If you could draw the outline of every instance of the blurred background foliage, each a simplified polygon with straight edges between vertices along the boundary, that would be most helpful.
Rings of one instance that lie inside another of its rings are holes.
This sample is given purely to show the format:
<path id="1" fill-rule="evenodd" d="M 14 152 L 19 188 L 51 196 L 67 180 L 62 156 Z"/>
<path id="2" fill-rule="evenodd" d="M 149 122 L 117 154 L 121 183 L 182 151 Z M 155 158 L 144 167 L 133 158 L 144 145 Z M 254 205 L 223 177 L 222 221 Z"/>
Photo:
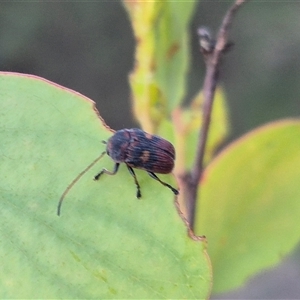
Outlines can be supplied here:
<path id="1" fill-rule="evenodd" d="M 128 74 L 133 70 L 135 41 L 126 11 L 121 2 L 23 2 L 1 2 L 0 7 L 0 70 L 27 73 L 40 76 L 77 91 L 96 101 L 98 109 L 108 125 L 115 129 L 137 126 L 132 117 Z M 230 37 L 235 43 L 233 50 L 227 54 L 223 64 L 221 79 L 228 103 L 231 123 L 231 140 L 256 127 L 269 121 L 292 116 L 299 117 L 300 107 L 299 95 L 300 89 L 300 58 L 299 54 L 300 44 L 300 2 L 260 2 L 254 1 L 246 4 L 239 12 L 234 21 Z M 297 251 L 280 266 L 272 270 L 263 272 L 238 291 L 224 294 L 221 298 L 296 298 L 300 295 L 299 278 L 299 267 L 300 251 L 299 246 Z M 190 59 L 190 69 L 187 80 L 189 89 L 185 101 L 189 102 L 202 85 L 204 70 L 204 62 L 198 50 L 196 28 L 200 25 L 206 25 L 216 31 L 230 2 L 208 1 L 199 1 L 190 26 L 192 52 Z"/>

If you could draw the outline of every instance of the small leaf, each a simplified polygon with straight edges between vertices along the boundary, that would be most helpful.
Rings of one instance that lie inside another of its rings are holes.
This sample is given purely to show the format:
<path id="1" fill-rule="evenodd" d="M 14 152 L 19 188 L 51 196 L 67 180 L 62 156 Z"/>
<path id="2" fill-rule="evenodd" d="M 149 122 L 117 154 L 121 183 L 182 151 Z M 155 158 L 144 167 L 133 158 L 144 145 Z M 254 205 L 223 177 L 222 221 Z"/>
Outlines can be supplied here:
<path id="1" fill-rule="evenodd" d="M 183 174 L 187 169 L 191 169 L 194 162 L 199 136 L 199 131 L 201 130 L 203 113 L 202 109 L 203 105 L 203 94 L 201 90 L 195 97 L 188 107 L 174 109 L 172 121 L 166 120 L 163 121 L 159 129 L 159 133 L 174 143 L 176 150 L 176 174 Z M 228 111 L 226 103 L 225 94 L 222 88 L 217 88 L 215 96 L 214 105 L 212 110 L 210 127 L 206 149 L 205 156 L 205 163 L 207 164 L 212 158 L 216 150 L 228 135 L 229 130 Z"/>
<path id="2" fill-rule="evenodd" d="M 123 165 L 115 176 L 103 176 L 97 183 L 91 179 L 104 167 L 112 170 L 114 163 L 107 155 L 80 179 L 68 193 L 63 203 L 61 217 L 56 216 L 58 200 L 70 182 L 106 148 L 101 142 L 111 136 L 112 132 L 98 116 L 93 102 L 80 94 L 34 76 L 8 73 L 0 73 L 0 127 L 1 147 L 0 216 L 1 257 L 0 298 L 95 298 L 99 299 L 110 298 L 207 298 L 210 292 L 211 280 L 211 270 L 204 243 L 194 241 L 187 236 L 185 227 L 174 206 L 174 196 L 169 190 L 152 179 L 143 170 L 136 171 L 141 186 L 142 200 L 135 199 L 136 189 L 132 178 Z M 160 176 L 166 182 L 172 182 L 172 176 Z"/>
<path id="3" fill-rule="evenodd" d="M 280 261 L 282 257 L 292 250 L 300 240 L 300 190 L 299 186 L 300 170 L 300 120 L 287 120 L 279 122 L 272 123 L 256 130 L 235 142 L 221 153 L 205 170 L 201 184 L 201 196 L 197 207 L 196 232 L 207 236 L 209 243 L 208 251 L 211 258 L 214 271 L 214 293 L 221 292 L 240 286 L 251 275 Z"/>

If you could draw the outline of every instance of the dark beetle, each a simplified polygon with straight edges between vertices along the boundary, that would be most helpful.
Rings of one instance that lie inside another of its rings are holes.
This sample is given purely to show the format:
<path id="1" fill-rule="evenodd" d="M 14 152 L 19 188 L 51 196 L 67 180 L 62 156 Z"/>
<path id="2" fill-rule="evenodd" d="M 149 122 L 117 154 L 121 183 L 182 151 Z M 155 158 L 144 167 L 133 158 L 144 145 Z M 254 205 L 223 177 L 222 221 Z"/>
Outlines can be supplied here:
<path id="1" fill-rule="evenodd" d="M 175 195 L 178 195 L 179 191 L 166 183 L 160 180 L 155 173 L 163 174 L 167 174 L 172 172 L 174 166 L 175 154 L 174 146 L 166 140 L 158 136 L 149 134 L 140 129 L 132 128 L 134 129 L 123 129 L 115 132 L 113 136 L 109 138 L 107 142 L 103 141 L 107 146 L 105 151 L 72 181 L 61 197 L 58 206 L 58 215 L 60 215 L 60 210 L 63 199 L 70 189 L 80 178 L 88 170 L 106 153 L 112 158 L 115 163 L 113 171 L 109 171 L 105 168 L 94 177 L 94 180 L 98 180 L 104 173 L 110 175 L 115 175 L 117 172 L 121 163 L 125 163 L 130 173 L 133 177 L 137 188 L 137 192 L 136 197 L 140 199 L 141 195 L 140 186 L 138 182 L 133 168 L 145 170 L 152 178 L 158 181 L 165 186 L 172 190 Z"/>
<path id="2" fill-rule="evenodd" d="M 93 178 L 97 181 L 101 175 L 105 173 L 111 175 L 113 175 L 117 173 L 120 163 L 125 163 L 130 173 L 134 178 L 135 183 L 137 187 L 137 198 L 141 197 L 140 187 L 133 169 L 134 168 L 142 169 L 148 172 L 151 177 L 169 188 L 177 195 L 178 191 L 166 183 L 160 180 L 154 173 L 167 174 L 173 171 L 175 155 L 175 150 L 172 144 L 166 140 L 158 136 L 149 134 L 139 129 L 133 128 L 135 129 L 123 129 L 116 132 L 107 142 L 106 153 L 114 160 L 115 164 L 114 170 L 111 172 L 105 169 L 104 169 Z"/>

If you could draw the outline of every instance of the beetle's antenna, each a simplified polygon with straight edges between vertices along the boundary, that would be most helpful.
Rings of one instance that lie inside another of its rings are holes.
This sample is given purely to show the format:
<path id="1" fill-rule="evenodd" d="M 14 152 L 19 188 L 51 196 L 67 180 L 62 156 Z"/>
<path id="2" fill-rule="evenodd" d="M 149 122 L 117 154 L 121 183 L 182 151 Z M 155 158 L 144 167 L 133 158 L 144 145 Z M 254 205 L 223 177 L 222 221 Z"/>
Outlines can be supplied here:
<path id="1" fill-rule="evenodd" d="M 62 195 L 59 201 L 57 209 L 57 215 L 60 216 L 60 214 L 62 203 L 65 197 L 70 190 L 79 179 L 92 167 L 101 159 L 106 152 L 105 150 L 104 153 L 103 151 L 99 157 L 98 157 L 89 165 L 81 172 L 78 175 L 68 186 Z"/>

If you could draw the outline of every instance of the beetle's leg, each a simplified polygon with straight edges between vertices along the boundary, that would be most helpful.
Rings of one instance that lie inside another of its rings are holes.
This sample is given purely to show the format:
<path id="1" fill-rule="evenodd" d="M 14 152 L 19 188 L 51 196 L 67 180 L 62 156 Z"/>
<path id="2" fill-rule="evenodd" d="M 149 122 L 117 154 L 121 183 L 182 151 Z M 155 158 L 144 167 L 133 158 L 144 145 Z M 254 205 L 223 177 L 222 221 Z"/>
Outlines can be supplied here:
<path id="1" fill-rule="evenodd" d="M 171 189 L 175 195 L 178 195 L 179 194 L 178 190 L 174 188 L 168 184 L 160 180 L 155 173 L 151 172 L 148 172 L 149 175 L 154 179 L 158 181 L 163 185 Z"/>
<path id="2" fill-rule="evenodd" d="M 134 180 L 135 183 L 137 188 L 137 192 L 136 196 L 137 198 L 141 198 L 141 195 L 140 186 L 137 180 L 136 175 L 134 171 L 131 167 L 127 165 L 127 167 L 131 175 L 133 176 Z"/>
<path id="3" fill-rule="evenodd" d="M 114 175 L 117 173 L 120 163 L 116 163 L 114 167 L 114 170 L 112 172 L 107 170 L 108 169 L 103 168 L 101 172 L 94 176 L 94 180 L 98 180 L 102 174 Z"/>

